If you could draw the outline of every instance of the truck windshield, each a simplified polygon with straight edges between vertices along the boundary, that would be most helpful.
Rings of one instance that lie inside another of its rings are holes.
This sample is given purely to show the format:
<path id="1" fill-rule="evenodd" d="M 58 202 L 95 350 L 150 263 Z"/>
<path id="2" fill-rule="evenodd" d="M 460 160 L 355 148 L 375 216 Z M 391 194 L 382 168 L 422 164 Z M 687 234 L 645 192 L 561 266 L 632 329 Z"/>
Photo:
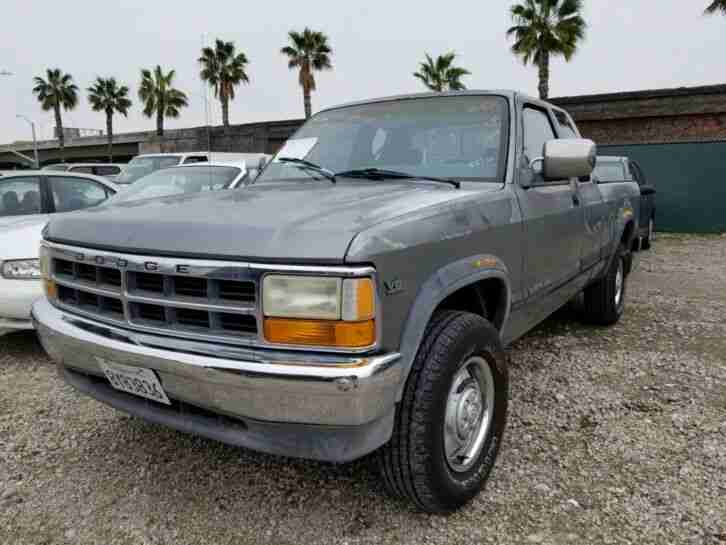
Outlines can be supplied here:
<path id="1" fill-rule="evenodd" d="M 207 165 L 209 166 L 183 166 L 159 170 L 145 177 L 130 187 L 120 192 L 112 199 L 108 201 L 109 204 L 154 198 L 225 189 L 229 188 L 232 183 L 241 173 L 241 169 L 236 167 Z"/>
<path id="2" fill-rule="evenodd" d="M 147 175 L 160 169 L 178 165 L 181 160 L 181 156 L 165 156 L 149 156 L 137 157 L 131 160 L 123 172 L 119 175 L 115 181 L 120 184 L 130 184 Z"/>
<path id="3" fill-rule="evenodd" d="M 289 161 L 277 161 L 278 157 L 302 159 L 318 165 L 331 172 L 340 172 L 363 169 L 375 169 L 397 171 L 420 176 L 431 176 L 461 180 L 503 182 L 505 169 L 508 128 L 508 103 L 502 96 L 468 95 L 395 100 L 348 107 L 322 112 L 309 120 L 283 147 L 258 179 L 256 183 L 273 180 L 319 178 L 323 176 L 311 169 L 303 169 Z"/>

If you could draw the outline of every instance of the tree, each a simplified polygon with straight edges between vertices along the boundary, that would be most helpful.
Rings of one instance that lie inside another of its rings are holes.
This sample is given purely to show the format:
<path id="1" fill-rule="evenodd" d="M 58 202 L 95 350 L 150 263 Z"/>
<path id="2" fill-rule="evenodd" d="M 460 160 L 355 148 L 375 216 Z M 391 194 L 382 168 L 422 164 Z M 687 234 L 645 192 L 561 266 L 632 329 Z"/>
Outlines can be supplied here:
<path id="1" fill-rule="evenodd" d="M 65 161 L 64 148 L 65 141 L 62 122 L 61 109 L 68 111 L 74 109 L 78 103 L 78 88 L 73 82 L 73 77 L 69 74 L 64 74 L 59 68 L 47 69 L 46 74 L 46 80 L 40 77 L 35 77 L 32 91 L 37 97 L 44 111 L 54 110 L 55 120 L 58 137 L 61 156 L 61 160 Z"/>
<path id="2" fill-rule="evenodd" d="M 113 115 L 117 112 L 127 117 L 132 101 L 128 98 L 129 90 L 127 86 L 118 84 L 114 77 L 106 78 L 97 77 L 92 86 L 87 89 L 89 102 L 94 111 L 103 112 L 106 114 L 107 137 L 107 142 L 109 162 L 113 162 Z"/>
<path id="3" fill-rule="evenodd" d="M 435 60 L 427 53 L 425 62 L 420 63 L 419 71 L 412 75 L 422 81 L 425 86 L 432 91 L 439 92 L 465 90 L 465 86 L 461 81 L 462 77 L 471 73 L 467 70 L 453 65 L 456 55 L 453 51 L 439 56 Z"/>
<path id="4" fill-rule="evenodd" d="M 200 76 L 203 81 L 207 81 L 214 90 L 215 96 L 219 98 L 222 109 L 223 126 L 229 126 L 229 101 L 235 98 L 235 87 L 241 83 L 249 83 L 249 78 L 245 70 L 248 60 L 243 52 L 236 53 L 234 42 L 227 42 L 217 39 L 215 48 L 203 47 L 201 56 L 198 60 L 202 66 Z"/>
<path id="5" fill-rule="evenodd" d="M 705 12 L 710 15 L 719 12 L 719 11 L 726 15 L 726 0 L 713 0 L 710 5 L 706 8 Z"/>
<path id="6" fill-rule="evenodd" d="M 306 119 L 310 117 L 312 112 L 311 101 L 311 92 L 316 90 L 316 84 L 313 71 L 332 70 L 331 56 L 332 50 L 328 43 L 328 37 L 321 32 L 313 31 L 306 27 L 302 33 L 292 31 L 288 34 L 291 45 L 286 46 L 281 49 L 281 53 L 288 57 L 288 67 L 292 69 L 299 68 L 299 83 L 303 90 L 304 106 Z"/>
<path id="7" fill-rule="evenodd" d="M 515 41 L 511 49 L 514 54 L 521 56 L 525 65 L 531 62 L 539 68 L 539 95 L 543 100 L 549 96 L 550 57 L 562 55 L 568 62 L 575 53 L 579 42 L 584 38 L 587 24 L 581 15 L 583 0 L 524 0 L 523 3 L 512 6 L 510 11 L 514 24 L 507 32 L 508 37 L 514 36 Z"/>
<path id="8" fill-rule="evenodd" d="M 142 79 L 138 93 L 139 98 L 144 104 L 143 114 L 150 119 L 156 113 L 157 125 L 157 135 L 162 136 L 164 132 L 164 117 L 175 118 L 179 117 L 181 108 L 188 106 L 188 102 L 186 94 L 172 86 L 175 73 L 174 69 L 164 74 L 161 66 L 157 65 L 153 71 L 146 69 L 141 70 Z"/>

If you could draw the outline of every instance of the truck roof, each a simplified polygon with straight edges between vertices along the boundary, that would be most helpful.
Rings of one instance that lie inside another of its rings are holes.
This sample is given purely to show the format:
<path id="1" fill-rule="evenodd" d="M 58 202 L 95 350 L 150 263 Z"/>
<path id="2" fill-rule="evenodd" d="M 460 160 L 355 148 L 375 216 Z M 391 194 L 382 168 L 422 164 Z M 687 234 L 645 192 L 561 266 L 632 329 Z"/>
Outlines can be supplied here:
<path id="1" fill-rule="evenodd" d="M 544 105 L 545 104 L 560 111 L 563 109 L 553 104 L 514 90 L 500 89 L 491 89 L 489 90 L 473 90 L 440 92 L 430 92 L 396 95 L 390 96 L 351 102 L 341 104 L 322 109 L 321 112 L 356 106 L 401 100 L 441 97 L 460 96 L 477 96 L 488 95 L 501 96 L 509 99 L 513 99 L 517 98 Z"/>

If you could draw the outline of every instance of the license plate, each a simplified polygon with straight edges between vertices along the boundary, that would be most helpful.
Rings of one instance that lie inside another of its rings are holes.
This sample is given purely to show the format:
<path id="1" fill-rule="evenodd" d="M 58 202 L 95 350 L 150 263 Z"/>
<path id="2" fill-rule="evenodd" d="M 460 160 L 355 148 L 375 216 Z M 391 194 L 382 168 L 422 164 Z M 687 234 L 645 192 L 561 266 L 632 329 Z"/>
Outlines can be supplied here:
<path id="1" fill-rule="evenodd" d="M 97 357 L 95 358 L 112 386 L 116 389 L 142 397 L 166 404 L 170 406 L 171 403 L 163 389 L 154 371 L 147 369 L 124 365 Z"/>

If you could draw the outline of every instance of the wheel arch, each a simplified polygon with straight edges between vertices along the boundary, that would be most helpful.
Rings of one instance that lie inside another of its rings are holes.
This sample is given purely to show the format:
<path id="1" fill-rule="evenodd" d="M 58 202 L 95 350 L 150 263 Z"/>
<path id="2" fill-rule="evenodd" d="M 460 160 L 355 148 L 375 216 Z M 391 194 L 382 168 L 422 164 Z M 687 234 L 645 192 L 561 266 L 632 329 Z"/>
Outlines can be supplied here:
<path id="1" fill-rule="evenodd" d="M 400 352 L 403 365 L 403 371 L 396 399 L 400 399 L 427 325 L 436 311 L 441 309 L 469 311 L 487 318 L 501 334 L 509 317 L 511 302 L 511 289 L 508 270 L 502 260 L 492 255 L 475 255 L 452 263 L 435 272 L 422 284 L 410 309 L 401 335 Z"/>

